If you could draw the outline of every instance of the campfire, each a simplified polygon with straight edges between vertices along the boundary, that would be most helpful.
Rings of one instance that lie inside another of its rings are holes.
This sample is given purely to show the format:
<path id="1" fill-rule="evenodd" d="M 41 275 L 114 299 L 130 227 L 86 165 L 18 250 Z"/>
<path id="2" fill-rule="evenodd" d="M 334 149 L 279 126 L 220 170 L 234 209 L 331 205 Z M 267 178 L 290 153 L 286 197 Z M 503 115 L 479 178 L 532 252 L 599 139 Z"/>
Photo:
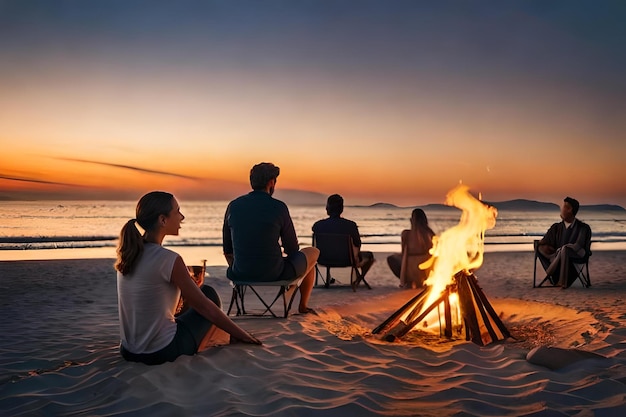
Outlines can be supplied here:
<path id="1" fill-rule="evenodd" d="M 446 205 L 454 206 L 462 210 L 459 223 L 433 238 L 433 245 L 430 259 L 419 266 L 424 269 L 433 267 L 423 290 L 372 331 L 373 334 L 382 334 L 385 340 L 392 341 L 402 337 L 416 327 L 433 330 L 439 328 L 440 333 L 449 338 L 465 334 L 466 339 L 480 345 L 484 345 L 510 337 L 509 332 L 499 318 L 480 287 L 473 272 L 482 265 L 484 249 L 484 233 L 495 226 L 497 210 L 493 207 L 483 203 L 471 195 L 467 186 L 461 184 L 447 194 Z"/>

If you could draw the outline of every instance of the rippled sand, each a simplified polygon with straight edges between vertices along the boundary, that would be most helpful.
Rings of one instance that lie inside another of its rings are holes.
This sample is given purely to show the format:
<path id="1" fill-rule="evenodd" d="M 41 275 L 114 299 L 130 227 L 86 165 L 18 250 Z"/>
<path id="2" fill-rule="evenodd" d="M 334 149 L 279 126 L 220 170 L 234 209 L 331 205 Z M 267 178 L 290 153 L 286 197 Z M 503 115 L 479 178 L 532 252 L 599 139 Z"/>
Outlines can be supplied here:
<path id="1" fill-rule="evenodd" d="M 596 251 L 590 264 L 593 287 L 585 290 L 577 284 L 569 289 L 532 289 L 532 253 L 486 253 L 483 267 L 476 272 L 480 285 L 514 338 L 484 348 L 467 341 L 441 339 L 436 335 L 413 332 L 398 342 L 388 344 L 370 332 L 416 292 L 397 288 L 397 280 L 389 273 L 382 253 L 376 253 L 378 261 L 368 276 L 372 290 L 359 289 L 355 294 L 347 287 L 314 290 L 311 302 L 320 315 L 292 315 L 287 319 L 237 318 L 238 323 L 263 340 L 264 346 L 237 345 L 216 347 L 192 357 L 182 357 L 172 363 L 152 367 L 123 361 L 117 353 L 118 331 L 115 276 L 110 259 L 0 262 L 0 301 L 4 318 L 0 326 L 0 415 L 116 415 L 177 416 L 373 415 L 440 416 L 452 415 L 499 416 L 539 415 L 626 416 L 626 251 Z M 549 346 L 593 352 L 604 357 L 572 361 L 556 371 L 525 360 L 529 350 Z M 209 268 L 207 283 L 217 288 L 227 309 L 231 291 L 222 266 Z"/>

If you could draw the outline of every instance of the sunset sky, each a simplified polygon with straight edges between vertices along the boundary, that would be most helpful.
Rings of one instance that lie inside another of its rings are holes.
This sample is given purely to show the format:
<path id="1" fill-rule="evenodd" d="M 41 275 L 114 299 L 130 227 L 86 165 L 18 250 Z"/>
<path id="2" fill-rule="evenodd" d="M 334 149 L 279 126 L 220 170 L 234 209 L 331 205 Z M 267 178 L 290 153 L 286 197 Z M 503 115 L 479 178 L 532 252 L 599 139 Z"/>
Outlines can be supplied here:
<path id="1" fill-rule="evenodd" d="M 404 206 L 444 201 L 446 192 L 461 181 L 489 202 L 523 198 L 560 203 L 567 194 L 578 198 L 582 204 L 610 203 L 626 206 L 626 1 L 491 1 L 487 2 L 405 1 L 268 1 L 0 0 L 0 198 L 109 198 L 134 199 L 153 188 L 167 190 L 184 199 L 229 199 L 248 190 L 249 167 L 260 161 L 272 161 L 281 167 L 278 188 L 343 194 L 347 204 L 368 204 L 383 201 Z"/>

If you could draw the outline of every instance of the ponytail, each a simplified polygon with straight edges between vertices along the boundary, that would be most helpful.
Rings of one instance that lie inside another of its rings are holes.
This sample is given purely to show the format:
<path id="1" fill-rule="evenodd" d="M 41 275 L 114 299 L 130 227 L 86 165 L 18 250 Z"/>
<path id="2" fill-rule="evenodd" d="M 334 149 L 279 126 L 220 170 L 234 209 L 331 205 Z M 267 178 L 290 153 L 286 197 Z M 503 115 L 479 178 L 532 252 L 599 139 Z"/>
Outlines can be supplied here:
<path id="1" fill-rule="evenodd" d="M 144 238 L 135 225 L 136 222 L 144 231 L 151 231 L 158 227 L 159 215 L 168 215 L 172 208 L 172 203 L 173 195 L 169 193 L 161 191 L 154 191 L 148 193 L 141 197 L 137 204 L 136 211 L 136 218 L 128 221 L 121 229 L 117 251 L 117 260 L 114 266 L 117 271 L 124 275 L 132 273 L 144 249 Z"/>
<path id="2" fill-rule="evenodd" d="M 136 219 L 131 219 L 123 226 L 120 232 L 119 243 L 117 249 L 117 260 L 115 264 L 115 269 L 124 275 L 126 275 L 132 272 L 136 263 L 143 251 L 144 247 L 143 238 L 139 231 L 135 225 Z"/>

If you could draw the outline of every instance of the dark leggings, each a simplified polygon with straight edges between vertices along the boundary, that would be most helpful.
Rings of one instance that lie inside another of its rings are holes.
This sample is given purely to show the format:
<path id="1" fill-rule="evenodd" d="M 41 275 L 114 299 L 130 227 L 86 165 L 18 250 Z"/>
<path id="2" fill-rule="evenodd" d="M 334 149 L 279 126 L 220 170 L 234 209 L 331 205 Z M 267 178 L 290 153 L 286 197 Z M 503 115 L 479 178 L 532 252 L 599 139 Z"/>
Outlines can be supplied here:
<path id="1" fill-rule="evenodd" d="M 176 318 L 177 328 L 174 338 L 167 346 L 156 352 L 144 354 L 136 354 L 128 351 L 120 343 L 120 352 L 124 359 L 128 361 L 139 362 L 149 365 L 161 364 L 165 362 L 171 362 L 182 355 L 195 355 L 202 340 L 213 324 L 208 320 L 191 308 Z M 210 286 L 205 285 L 200 288 L 204 295 L 221 308 L 221 301 L 216 291 Z"/>

